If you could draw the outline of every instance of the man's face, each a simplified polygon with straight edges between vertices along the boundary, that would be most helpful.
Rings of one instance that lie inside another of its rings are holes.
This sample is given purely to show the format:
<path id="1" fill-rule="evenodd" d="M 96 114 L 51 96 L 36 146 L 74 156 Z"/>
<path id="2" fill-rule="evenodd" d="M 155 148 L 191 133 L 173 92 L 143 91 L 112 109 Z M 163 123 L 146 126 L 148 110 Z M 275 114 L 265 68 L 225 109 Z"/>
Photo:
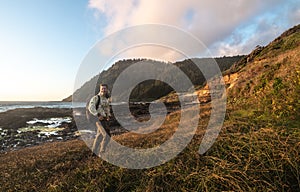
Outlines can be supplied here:
<path id="1" fill-rule="evenodd" d="M 107 92 L 107 87 L 105 86 L 100 86 L 100 95 L 104 96 Z"/>

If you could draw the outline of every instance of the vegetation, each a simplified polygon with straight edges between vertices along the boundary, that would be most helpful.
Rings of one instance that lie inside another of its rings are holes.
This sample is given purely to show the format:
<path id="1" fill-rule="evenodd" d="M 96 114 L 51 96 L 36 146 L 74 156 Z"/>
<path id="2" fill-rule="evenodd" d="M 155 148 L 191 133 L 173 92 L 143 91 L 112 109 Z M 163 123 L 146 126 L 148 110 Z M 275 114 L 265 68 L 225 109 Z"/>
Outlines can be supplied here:
<path id="1" fill-rule="evenodd" d="M 300 62 L 299 29 L 292 32 L 288 31 L 277 40 L 281 46 L 273 52 L 274 42 L 254 54 L 248 62 L 233 66 L 228 73 L 237 73 L 238 77 L 233 86 L 228 86 L 228 105 L 225 122 L 217 140 L 212 147 L 203 155 L 198 154 L 198 149 L 210 115 L 210 103 L 202 104 L 199 123 L 197 132 L 190 144 L 175 158 L 160 166 L 148 169 L 138 170 L 125 169 L 110 164 L 96 157 L 92 156 L 90 151 L 82 141 L 77 140 L 60 143 L 54 143 L 11 152 L 0 156 L 0 172 L 1 191 L 30 191 L 34 190 L 49 191 L 300 191 L 300 97 Z M 169 114 L 163 126 L 155 132 L 147 135 L 140 135 L 129 133 L 114 137 L 115 140 L 126 145 L 136 147 L 154 146 L 167 139 L 173 134 L 180 117 L 180 110 Z"/>
<path id="2" fill-rule="evenodd" d="M 75 91 L 73 99 L 80 100 L 78 101 L 84 102 L 92 96 L 88 95 L 91 91 L 88 90 L 95 90 L 94 85 L 97 85 L 101 83 L 107 83 L 110 89 L 114 83 L 119 75 L 127 68 L 133 64 L 139 62 L 143 62 L 145 61 L 159 64 L 163 62 L 151 60 L 141 59 L 129 59 L 125 60 L 121 60 L 117 62 L 107 70 L 104 71 L 97 75 L 87 82 L 79 89 Z M 157 99 L 170 93 L 173 89 L 167 84 L 157 80 L 148 80 L 139 84 L 134 88 L 130 97 L 131 101 L 151 101 Z M 201 85 L 206 81 L 202 74 L 194 63 L 194 62 L 201 63 L 207 63 L 208 59 L 202 58 L 203 59 L 195 58 L 194 57 L 193 62 L 190 58 L 173 64 L 181 69 L 180 70 L 184 72 L 194 85 Z M 234 56 L 232 57 L 227 57 L 215 58 L 215 60 L 220 67 L 221 71 L 224 71 L 228 69 L 236 62 L 240 60 L 244 56 Z M 173 74 L 170 70 L 166 69 L 161 71 L 160 76 L 169 79 L 171 82 L 182 83 L 177 76 Z M 64 100 L 65 101 L 72 101 L 72 95 Z M 92 92 L 92 95 L 99 91 L 99 87 L 96 87 L 96 90 Z M 145 73 L 148 71 L 137 71 L 138 74 Z"/>

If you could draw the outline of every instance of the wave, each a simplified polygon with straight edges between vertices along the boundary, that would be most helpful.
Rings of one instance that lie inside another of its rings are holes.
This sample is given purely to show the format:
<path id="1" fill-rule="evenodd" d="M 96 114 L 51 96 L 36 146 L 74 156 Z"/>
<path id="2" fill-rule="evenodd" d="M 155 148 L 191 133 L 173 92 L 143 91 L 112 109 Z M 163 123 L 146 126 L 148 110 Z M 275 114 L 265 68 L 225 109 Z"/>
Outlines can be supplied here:
<path id="1" fill-rule="evenodd" d="M 81 103 L 63 102 L 23 102 L 1 101 L 0 104 L 0 113 L 3 112 L 5 112 L 11 110 L 22 108 L 33 108 L 37 107 L 48 108 L 72 108 L 81 107 L 85 107 L 85 103 Z"/>

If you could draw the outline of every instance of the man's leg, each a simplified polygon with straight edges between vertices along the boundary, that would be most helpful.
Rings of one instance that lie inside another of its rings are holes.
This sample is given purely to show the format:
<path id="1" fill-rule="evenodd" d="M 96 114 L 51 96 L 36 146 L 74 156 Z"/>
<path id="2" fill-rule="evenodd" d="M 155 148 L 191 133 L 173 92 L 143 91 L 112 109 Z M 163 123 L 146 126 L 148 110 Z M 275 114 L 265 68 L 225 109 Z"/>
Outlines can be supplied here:
<path id="1" fill-rule="evenodd" d="M 102 123 L 100 124 L 102 124 L 104 129 L 100 130 L 102 131 L 103 139 L 101 143 L 101 145 L 100 152 L 104 152 L 106 149 L 106 147 L 108 143 L 110 140 L 111 135 L 110 132 L 108 121 L 104 120 L 100 122 Z"/>
<path id="2" fill-rule="evenodd" d="M 103 139 L 103 137 L 101 129 L 103 127 L 99 127 L 99 122 L 96 122 L 97 132 L 96 137 L 95 137 L 92 149 L 93 152 L 98 155 L 99 153 L 99 147 L 100 143 Z"/>

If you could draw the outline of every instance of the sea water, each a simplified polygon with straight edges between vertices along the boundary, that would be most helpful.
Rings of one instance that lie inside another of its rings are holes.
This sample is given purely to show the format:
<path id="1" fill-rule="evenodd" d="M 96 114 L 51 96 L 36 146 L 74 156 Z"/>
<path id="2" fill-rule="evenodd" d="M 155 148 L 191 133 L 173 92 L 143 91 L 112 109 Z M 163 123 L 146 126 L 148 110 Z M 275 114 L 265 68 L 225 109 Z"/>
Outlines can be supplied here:
<path id="1" fill-rule="evenodd" d="M 63 102 L 39 102 L 29 101 L 31 102 L 25 101 L 0 101 L 0 113 L 15 109 L 22 108 L 33 108 L 37 107 L 48 108 L 75 108 L 80 107 L 78 108 L 85 107 L 86 104 L 85 103 L 81 103 Z"/>

